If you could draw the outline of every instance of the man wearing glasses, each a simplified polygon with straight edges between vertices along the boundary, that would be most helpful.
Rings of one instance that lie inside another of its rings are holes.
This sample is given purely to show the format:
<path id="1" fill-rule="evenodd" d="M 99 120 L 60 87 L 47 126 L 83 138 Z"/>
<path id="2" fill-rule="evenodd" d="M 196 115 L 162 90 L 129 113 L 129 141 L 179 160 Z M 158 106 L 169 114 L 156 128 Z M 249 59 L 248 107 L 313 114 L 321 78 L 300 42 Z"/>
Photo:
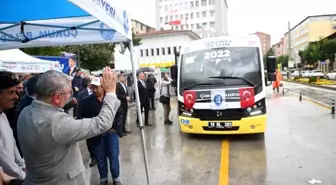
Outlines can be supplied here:
<path id="1" fill-rule="evenodd" d="M 18 136 L 24 158 L 25 158 L 27 170 L 27 175 L 24 182 L 25 185 L 66 184 L 72 184 L 89 185 L 86 169 L 83 162 L 79 145 L 79 141 L 91 138 L 111 130 L 116 113 L 120 105 L 120 101 L 116 98 L 116 84 L 117 80 L 116 73 L 112 71 L 108 66 L 103 70 L 103 76 L 100 84 L 106 93 L 103 100 L 100 112 L 97 116 L 89 119 L 79 119 L 75 120 L 71 115 L 66 114 L 62 108 L 70 98 L 72 93 L 71 77 L 58 71 L 48 71 L 40 75 L 36 84 L 36 99 L 27 107 L 21 112 L 18 122 Z"/>

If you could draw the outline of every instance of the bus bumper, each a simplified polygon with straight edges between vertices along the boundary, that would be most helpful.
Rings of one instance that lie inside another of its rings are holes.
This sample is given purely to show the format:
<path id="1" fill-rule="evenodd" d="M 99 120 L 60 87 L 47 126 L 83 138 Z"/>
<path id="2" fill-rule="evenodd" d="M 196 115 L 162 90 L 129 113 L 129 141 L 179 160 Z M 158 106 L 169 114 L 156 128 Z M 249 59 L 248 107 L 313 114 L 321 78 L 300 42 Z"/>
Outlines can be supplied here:
<path id="1" fill-rule="evenodd" d="M 226 129 L 211 129 L 213 130 L 208 129 L 208 123 L 212 121 L 200 121 L 199 119 L 195 118 L 180 116 L 178 118 L 181 131 L 181 132 L 185 133 L 198 134 L 208 134 L 221 135 L 242 134 L 251 134 L 264 133 L 266 129 L 266 122 L 267 116 L 265 115 L 258 115 L 260 116 L 247 117 L 242 119 L 238 121 L 214 121 L 217 122 L 232 122 L 232 128 Z"/>

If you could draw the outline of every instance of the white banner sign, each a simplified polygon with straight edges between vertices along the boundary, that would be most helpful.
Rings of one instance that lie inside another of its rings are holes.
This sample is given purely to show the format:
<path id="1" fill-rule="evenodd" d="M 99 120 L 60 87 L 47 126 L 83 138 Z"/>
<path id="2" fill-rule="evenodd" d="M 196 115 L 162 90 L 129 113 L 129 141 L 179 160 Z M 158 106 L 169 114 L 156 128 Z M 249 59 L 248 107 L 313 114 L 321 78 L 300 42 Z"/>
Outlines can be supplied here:
<path id="1" fill-rule="evenodd" d="M 33 62 L 8 62 L 0 61 L 0 71 L 9 71 L 15 73 L 42 73 L 49 70 L 56 70 L 61 71 L 61 69 L 59 63 L 56 62 L 54 63 Z"/>

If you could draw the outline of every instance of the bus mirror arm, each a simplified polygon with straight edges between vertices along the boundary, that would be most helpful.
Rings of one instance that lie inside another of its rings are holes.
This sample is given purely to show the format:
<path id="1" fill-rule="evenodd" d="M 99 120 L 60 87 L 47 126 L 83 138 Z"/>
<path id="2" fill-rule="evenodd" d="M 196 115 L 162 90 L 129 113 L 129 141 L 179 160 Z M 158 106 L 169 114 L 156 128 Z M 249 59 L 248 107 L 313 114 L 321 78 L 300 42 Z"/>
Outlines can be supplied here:
<path id="1" fill-rule="evenodd" d="M 272 81 L 275 81 L 276 75 L 275 77 L 275 73 L 266 73 L 265 81 L 265 85 L 268 86 L 270 86 L 272 83 Z"/>

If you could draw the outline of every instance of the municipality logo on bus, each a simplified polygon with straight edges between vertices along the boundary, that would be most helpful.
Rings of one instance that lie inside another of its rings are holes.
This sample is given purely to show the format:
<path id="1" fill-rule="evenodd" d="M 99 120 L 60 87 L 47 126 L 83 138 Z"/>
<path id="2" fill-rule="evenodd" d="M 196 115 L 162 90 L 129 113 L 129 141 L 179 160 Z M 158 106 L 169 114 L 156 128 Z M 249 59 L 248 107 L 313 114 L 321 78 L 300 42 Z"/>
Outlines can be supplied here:
<path id="1" fill-rule="evenodd" d="M 112 40 L 114 37 L 116 33 L 116 31 L 115 30 L 110 28 L 105 24 L 102 21 L 100 24 L 100 33 L 103 39 L 108 40 Z"/>
<path id="2" fill-rule="evenodd" d="M 128 34 L 129 30 L 129 21 L 128 16 L 126 10 L 125 12 L 124 10 L 123 15 L 124 25 L 123 23 L 125 33 Z"/>

